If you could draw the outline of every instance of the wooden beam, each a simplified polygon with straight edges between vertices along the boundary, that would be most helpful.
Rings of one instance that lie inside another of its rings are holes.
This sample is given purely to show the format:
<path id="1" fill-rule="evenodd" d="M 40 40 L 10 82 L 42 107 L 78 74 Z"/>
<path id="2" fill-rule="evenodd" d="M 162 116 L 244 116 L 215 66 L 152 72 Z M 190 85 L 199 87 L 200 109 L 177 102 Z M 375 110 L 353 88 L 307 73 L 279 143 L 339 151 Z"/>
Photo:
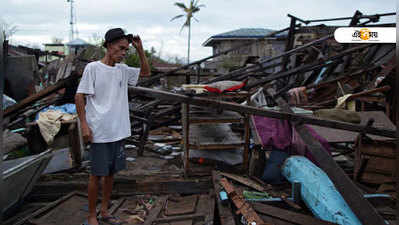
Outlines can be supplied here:
<path id="1" fill-rule="evenodd" d="M 217 201 L 217 208 L 219 213 L 220 223 L 222 225 L 235 225 L 235 221 L 234 216 L 232 212 L 231 204 L 230 202 L 226 202 L 226 204 L 222 203 L 221 198 L 220 200 L 219 194 L 222 190 L 222 187 L 220 183 L 221 176 L 219 172 L 215 171 L 212 171 L 212 177 L 214 188 L 215 193 Z"/>
<path id="2" fill-rule="evenodd" d="M 236 214 L 240 214 L 246 219 L 247 223 L 247 224 L 251 224 L 254 222 L 257 224 L 266 225 L 266 224 L 259 216 L 248 202 L 246 202 L 242 193 L 238 192 L 230 182 L 228 182 L 226 178 L 222 178 L 220 181 L 221 184 L 227 193 L 229 197 L 229 199 L 233 202 L 237 209 L 237 210 Z"/>
<path id="3" fill-rule="evenodd" d="M 245 71 L 250 70 L 250 72 L 254 72 L 263 70 L 263 64 L 267 63 L 280 58 L 283 57 L 288 56 L 294 53 L 312 46 L 319 43 L 323 42 L 333 37 L 333 35 L 328 35 L 313 41 L 301 46 L 282 53 L 279 55 L 260 61 L 255 65 L 254 65 L 240 69 L 233 71 L 232 72 L 222 76 L 218 77 L 207 82 L 205 83 L 210 83 L 223 80 L 230 79 L 235 76 L 237 75 L 241 75 L 245 72 L 245 73 L 249 73 Z M 287 30 L 289 29 L 288 27 Z"/>
<path id="4" fill-rule="evenodd" d="M 6 48 L 8 47 L 8 41 L 4 41 L 4 37 L 1 33 L 0 36 L 0 168 L 2 168 L 4 150 L 3 147 L 3 100 L 4 86 L 6 66 L 7 56 Z M 5 197 L 4 198 L 5 193 L 1 191 L 0 196 L 0 225 L 3 221 L 3 208 L 5 204 L 3 204 Z M 0 172 L 0 190 L 5 190 L 5 188 L 3 188 L 4 183 L 3 180 L 3 169 L 1 169 Z"/>
<path id="5" fill-rule="evenodd" d="M 372 134 L 385 137 L 396 138 L 396 131 L 388 129 L 380 129 L 373 127 L 369 127 L 365 128 L 364 126 L 343 122 L 328 120 L 300 115 L 293 113 L 269 110 L 264 109 L 251 106 L 247 106 L 225 101 L 220 101 L 202 97 L 191 97 L 184 95 L 163 91 L 139 87 L 129 87 L 129 94 L 136 94 L 159 99 L 171 100 L 188 103 L 194 105 L 204 106 L 224 109 L 238 112 L 248 114 L 261 116 L 292 121 L 302 121 L 303 123 L 345 130 L 356 132 L 361 132 L 363 131 L 368 134 Z"/>
<path id="6" fill-rule="evenodd" d="M 165 204 L 168 197 L 166 196 L 160 196 L 156 201 L 156 206 L 153 208 L 152 208 L 143 225 L 152 225 L 152 224 L 157 218 L 159 214 L 163 208 Z"/>
<path id="7" fill-rule="evenodd" d="M 329 177 L 343 197 L 349 206 L 363 224 L 370 225 L 385 224 L 384 220 L 372 205 L 364 198 L 362 193 L 350 179 L 342 169 L 322 146 L 316 138 L 312 136 L 307 127 L 299 121 L 293 121 L 296 130 L 320 166 L 320 167 Z M 294 113 L 283 97 L 279 96 L 274 99 L 281 109 L 285 112 Z M 274 89 L 270 88 L 266 91 L 271 97 L 275 96 L 276 92 Z"/>
<path id="8" fill-rule="evenodd" d="M 260 192 L 265 192 L 267 189 L 261 185 L 260 185 L 256 182 L 255 182 L 250 179 L 240 176 L 233 174 L 227 173 L 223 173 L 222 171 L 221 175 L 229 178 L 234 180 L 238 182 L 254 189 Z"/>
<path id="9" fill-rule="evenodd" d="M 197 219 L 201 218 L 202 220 L 205 216 L 205 215 L 201 213 L 195 213 L 197 214 L 188 215 L 174 216 L 162 218 L 158 218 L 154 220 L 154 222 L 159 223 L 165 223 L 179 221 L 186 220 Z"/>
<path id="10" fill-rule="evenodd" d="M 396 144 L 396 174 L 396 203 L 396 212 L 397 210 L 396 217 L 396 223 L 399 224 L 399 82 L 398 69 L 396 69 L 396 76 L 395 86 L 394 105 L 393 105 L 395 110 L 393 112 L 397 111 L 395 117 L 396 121 L 396 137 L 397 135 Z M 399 65 L 399 59 L 397 56 L 399 52 L 396 49 L 395 65 Z M 396 19 L 399 19 L 399 17 L 397 14 Z"/>
<path id="11" fill-rule="evenodd" d="M 256 212 L 280 219 L 286 221 L 291 222 L 295 224 L 306 225 L 332 225 L 335 223 L 333 223 L 315 218 L 310 216 L 298 213 L 284 209 L 265 204 L 257 203 L 252 203 L 253 207 L 254 208 Z"/>
<path id="12" fill-rule="evenodd" d="M 339 60 L 339 59 L 352 53 L 369 47 L 373 45 L 369 44 L 368 45 L 364 45 L 358 46 L 348 49 L 328 58 L 324 59 L 320 62 L 318 61 L 298 67 L 292 69 L 287 71 L 279 72 L 272 74 L 265 78 L 259 80 L 245 87 L 248 90 L 255 87 L 262 85 L 266 83 L 277 79 L 284 78 L 293 74 L 296 74 L 300 72 L 304 72 L 316 69 L 326 65 L 332 64 L 328 62 L 330 61 Z"/>
<path id="13" fill-rule="evenodd" d="M 80 78 L 80 76 L 76 76 L 72 75 L 72 76 L 60 81 L 53 85 L 48 87 L 37 93 L 24 99 L 18 103 L 7 108 L 4 112 L 4 116 L 6 117 L 31 104 L 38 100 L 39 100 L 55 92 L 65 87 L 71 82 L 79 78 Z"/>

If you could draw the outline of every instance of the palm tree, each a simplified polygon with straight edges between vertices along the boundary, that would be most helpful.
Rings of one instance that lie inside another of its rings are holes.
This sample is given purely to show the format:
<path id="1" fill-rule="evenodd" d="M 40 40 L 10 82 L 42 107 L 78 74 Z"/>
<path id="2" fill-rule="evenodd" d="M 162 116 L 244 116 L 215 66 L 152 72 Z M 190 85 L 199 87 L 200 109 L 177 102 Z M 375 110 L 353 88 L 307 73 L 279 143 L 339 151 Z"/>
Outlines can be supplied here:
<path id="1" fill-rule="evenodd" d="M 174 5 L 175 5 L 181 9 L 186 13 L 178 15 L 171 19 L 171 21 L 181 17 L 186 16 L 186 20 L 184 24 L 182 26 L 180 32 L 181 32 L 183 28 L 187 26 L 189 30 L 188 35 L 188 49 L 187 64 L 189 64 L 190 60 L 190 49 L 191 29 L 191 19 L 194 18 L 198 23 L 198 20 L 192 15 L 195 13 L 199 11 L 200 11 L 200 7 L 204 7 L 205 6 L 204 4 L 198 5 L 199 1 L 200 0 L 190 0 L 190 6 L 188 7 L 183 3 L 176 2 Z"/>

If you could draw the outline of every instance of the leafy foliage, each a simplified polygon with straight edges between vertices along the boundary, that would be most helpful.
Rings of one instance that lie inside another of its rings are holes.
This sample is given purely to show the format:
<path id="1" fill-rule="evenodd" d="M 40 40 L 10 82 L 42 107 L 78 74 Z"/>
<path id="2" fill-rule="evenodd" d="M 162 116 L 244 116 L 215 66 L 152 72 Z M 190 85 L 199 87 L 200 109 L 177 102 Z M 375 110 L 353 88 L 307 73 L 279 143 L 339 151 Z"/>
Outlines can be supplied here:
<path id="1" fill-rule="evenodd" d="M 128 55 L 126 57 L 125 62 L 128 66 L 135 67 L 140 67 L 140 59 L 138 53 L 135 51 L 129 51 Z M 146 50 L 144 50 L 146 56 L 151 69 L 152 69 L 152 58 L 155 52 L 151 53 L 150 51 Z"/>

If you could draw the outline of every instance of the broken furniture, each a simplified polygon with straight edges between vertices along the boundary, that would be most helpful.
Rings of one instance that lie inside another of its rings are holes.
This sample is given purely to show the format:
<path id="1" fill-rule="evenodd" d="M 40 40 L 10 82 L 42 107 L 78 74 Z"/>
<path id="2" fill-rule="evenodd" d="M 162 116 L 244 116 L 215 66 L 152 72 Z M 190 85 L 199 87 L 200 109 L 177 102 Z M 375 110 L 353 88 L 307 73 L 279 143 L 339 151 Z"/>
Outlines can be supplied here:
<path id="1" fill-rule="evenodd" d="M 45 142 L 40 132 L 39 127 L 36 122 L 27 123 L 26 125 L 28 128 L 28 141 L 29 149 L 35 153 L 39 153 L 50 147 L 54 149 L 70 148 L 71 157 L 73 160 L 73 166 L 78 166 L 81 164 L 85 147 L 82 136 L 80 127 L 80 123 L 78 119 L 75 119 L 70 121 L 61 121 L 61 127 L 60 132 L 56 135 L 53 143 L 49 145 Z"/>
<path id="2" fill-rule="evenodd" d="M 131 130 L 132 134 L 130 139 L 128 140 L 131 141 L 137 148 L 137 155 L 139 156 L 143 156 L 144 147 L 146 143 L 149 133 L 149 131 L 151 127 L 151 120 L 152 122 L 151 112 L 143 112 L 135 110 L 131 110 L 133 111 L 130 113 L 131 123 Z"/>
<path id="3" fill-rule="evenodd" d="M 190 158 L 190 150 L 212 150 L 216 151 L 225 150 L 230 150 L 239 148 L 243 148 L 243 170 L 247 170 L 248 166 L 249 138 L 249 121 L 247 115 L 241 115 L 235 112 L 222 110 L 217 108 L 197 107 L 191 106 L 187 103 L 182 103 L 182 120 L 183 138 L 184 160 L 184 169 L 185 175 L 189 175 L 190 168 L 189 164 Z M 204 98 L 222 100 L 233 100 L 233 98 L 244 98 L 248 99 L 249 95 L 248 92 L 228 92 L 221 94 L 217 94 L 207 93 L 200 96 Z M 226 123 L 244 123 L 244 140 L 233 133 L 230 127 Z"/>
<path id="4" fill-rule="evenodd" d="M 367 183 L 372 184 L 377 184 L 381 185 L 385 183 L 396 183 L 395 172 L 395 140 L 375 140 L 363 135 L 359 135 L 358 139 L 356 143 L 355 151 L 354 168 L 354 179 L 358 181 Z"/>

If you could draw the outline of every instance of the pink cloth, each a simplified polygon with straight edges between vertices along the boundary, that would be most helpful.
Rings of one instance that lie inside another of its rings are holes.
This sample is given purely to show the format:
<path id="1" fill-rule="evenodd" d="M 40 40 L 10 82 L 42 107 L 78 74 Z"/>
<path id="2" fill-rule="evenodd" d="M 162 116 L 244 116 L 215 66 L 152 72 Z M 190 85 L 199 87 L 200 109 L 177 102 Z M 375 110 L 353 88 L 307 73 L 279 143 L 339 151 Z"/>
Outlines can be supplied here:
<path id="1" fill-rule="evenodd" d="M 292 126 L 289 121 L 270 118 L 266 117 L 258 116 L 252 116 L 252 121 L 254 125 L 258 139 L 261 143 L 262 146 L 270 146 L 277 149 L 291 153 L 292 149 L 294 154 L 304 155 L 306 157 L 314 163 L 318 165 L 310 151 L 307 149 L 306 145 L 302 140 L 299 135 Z M 321 144 L 325 150 L 331 154 L 330 146 L 327 140 L 316 133 L 316 131 L 311 128 L 307 126 L 308 129 L 312 136 L 318 140 Z"/>

